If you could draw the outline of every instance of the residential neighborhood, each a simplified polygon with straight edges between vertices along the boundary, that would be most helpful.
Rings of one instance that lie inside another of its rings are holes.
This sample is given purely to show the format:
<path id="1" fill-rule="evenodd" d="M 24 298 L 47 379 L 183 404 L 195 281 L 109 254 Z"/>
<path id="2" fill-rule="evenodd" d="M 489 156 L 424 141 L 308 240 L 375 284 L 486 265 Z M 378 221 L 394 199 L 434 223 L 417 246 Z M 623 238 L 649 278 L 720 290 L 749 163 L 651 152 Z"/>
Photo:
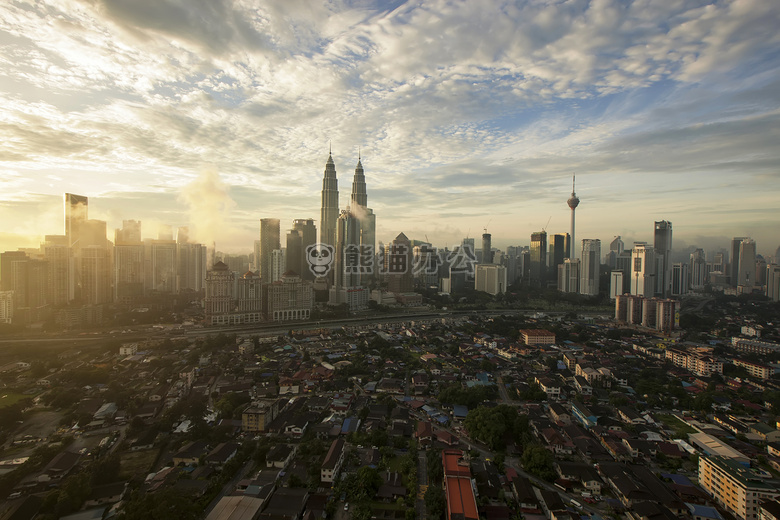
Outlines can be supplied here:
<path id="1" fill-rule="evenodd" d="M 380 323 L 306 327 L 279 334 L 212 332 L 178 336 L 156 335 L 134 343 L 110 341 L 98 347 L 41 348 L 42 355 L 9 349 L 0 368 L 1 397 L 15 402 L 1 405 L 0 519 L 205 518 L 209 520 L 238 519 L 562 519 L 585 518 L 752 520 L 777 517 L 780 493 L 780 330 L 761 304 L 745 298 L 710 299 L 671 336 L 607 317 L 562 313 L 481 312 L 401 318 Z M 761 339 L 746 333 L 746 327 L 761 330 Z"/>

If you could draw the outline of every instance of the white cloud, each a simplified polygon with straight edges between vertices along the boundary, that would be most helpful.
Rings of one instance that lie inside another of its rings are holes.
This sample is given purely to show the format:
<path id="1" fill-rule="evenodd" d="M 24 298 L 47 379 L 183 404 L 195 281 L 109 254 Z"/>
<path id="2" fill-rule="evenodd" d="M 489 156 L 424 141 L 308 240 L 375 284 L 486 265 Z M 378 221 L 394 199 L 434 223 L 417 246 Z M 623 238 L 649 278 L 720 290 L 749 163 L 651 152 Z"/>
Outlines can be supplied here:
<path id="1" fill-rule="evenodd" d="M 225 183 L 254 191 L 256 217 L 317 215 L 321 177 L 327 145 L 332 141 L 344 194 L 349 188 L 359 145 L 363 149 L 371 204 L 394 220 L 388 230 L 414 225 L 414 212 L 433 207 L 440 216 L 474 202 L 484 211 L 501 211 L 517 222 L 535 222 L 528 212 L 548 212 L 571 171 L 583 172 L 583 189 L 613 191 L 599 179 L 610 177 L 627 191 L 638 184 L 632 176 L 671 172 L 711 177 L 739 175 L 745 188 L 730 194 L 745 199 L 756 184 L 768 189 L 778 164 L 775 126 L 778 26 L 780 8 L 762 0 L 653 2 L 608 0 L 556 2 L 456 2 L 444 0 L 389 6 L 364 2 L 280 2 L 184 0 L 51 0 L 0 5 L 0 169 L 24 173 L 7 184 L 9 196 L 25 197 L 27 193 L 59 194 L 63 181 L 40 181 L 53 172 L 96 195 L 124 190 L 175 194 L 209 164 L 215 165 Z M 527 236 L 526 224 L 495 231 Z M 234 210 L 249 219 L 253 208 L 238 206 Z M 464 220 L 439 229 L 469 228 Z"/>

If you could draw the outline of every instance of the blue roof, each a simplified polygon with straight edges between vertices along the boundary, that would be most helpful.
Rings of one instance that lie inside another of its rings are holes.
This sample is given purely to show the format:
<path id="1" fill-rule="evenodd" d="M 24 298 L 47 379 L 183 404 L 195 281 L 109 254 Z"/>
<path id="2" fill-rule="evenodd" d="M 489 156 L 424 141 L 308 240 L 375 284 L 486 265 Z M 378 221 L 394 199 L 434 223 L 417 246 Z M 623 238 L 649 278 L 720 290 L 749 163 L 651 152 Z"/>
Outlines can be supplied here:
<path id="1" fill-rule="evenodd" d="M 679 485 L 688 486 L 693 486 L 693 484 L 686 476 L 677 474 L 667 473 L 661 473 L 661 477 L 670 479 L 674 483 Z"/>
<path id="2" fill-rule="evenodd" d="M 453 405 L 453 415 L 456 417 L 466 417 L 468 412 L 468 407 L 464 405 Z"/>
<path id="3" fill-rule="evenodd" d="M 442 415 L 436 417 L 436 419 L 439 423 L 444 424 L 448 422 L 448 420 L 446 416 Z"/>
<path id="4" fill-rule="evenodd" d="M 696 504 L 686 503 L 693 516 L 698 517 L 715 519 L 719 520 L 723 520 L 723 518 L 720 514 L 715 508 Z"/>

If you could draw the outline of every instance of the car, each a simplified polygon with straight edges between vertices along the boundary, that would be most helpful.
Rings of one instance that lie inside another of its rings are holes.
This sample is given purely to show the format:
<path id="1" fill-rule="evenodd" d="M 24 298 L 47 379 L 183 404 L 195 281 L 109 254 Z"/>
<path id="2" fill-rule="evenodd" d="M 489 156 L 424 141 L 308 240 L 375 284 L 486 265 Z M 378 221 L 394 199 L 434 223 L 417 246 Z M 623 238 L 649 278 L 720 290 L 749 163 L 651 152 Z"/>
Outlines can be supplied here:
<path id="1" fill-rule="evenodd" d="M 345 503 L 344 507 L 344 511 L 348 511 L 349 509 L 349 503 L 347 503 L 349 502 Z"/>

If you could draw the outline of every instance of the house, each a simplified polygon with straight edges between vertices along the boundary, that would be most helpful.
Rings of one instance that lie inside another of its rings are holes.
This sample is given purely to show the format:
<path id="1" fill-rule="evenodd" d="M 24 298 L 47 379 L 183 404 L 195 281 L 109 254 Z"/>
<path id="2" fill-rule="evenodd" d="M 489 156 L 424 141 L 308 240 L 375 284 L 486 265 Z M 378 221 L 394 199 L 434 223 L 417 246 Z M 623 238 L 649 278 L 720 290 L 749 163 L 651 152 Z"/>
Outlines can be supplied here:
<path id="1" fill-rule="evenodd" d="M 118 482 L 110 484 L 105 484 L 92 487 L 91 492 L 84 504 L 85 507 L 96 507 L 102 505 L 117 503 L 121 500 L 127 487 L 127 482 Z"/>
<path id="2" fill-rule="evenodd" d="M 44 469 L 43 473 L 53 480 L 59 480 L 67 476 L 71 472 L 78 462 L 80 458 L 80 454 L 67 451 L 63 451 L 54 457 Z"/>
<path id="3" fill-rule="evenodd" d="M 603 483 L 598 473 L 592 466 L 588 464 L 568 462 L 561 461 L 556 464 L 556 471 L 561 478 L 576 483 L 575 490 L 580 490 L 589 492 L 594 495 L 600 495 Z"/>
<path id="4" fill-rule="evenodd" d="M 426 421 L 418 421 L 415 436 L 419 445 L 422 447 L 427 447 L 431 444 L 433 435 L 432 426 L 430 422 Z"/>
<path id="5" fill-rule="evenodd" d="M 588 380 L 582 376 L 575 376 L 574 379 L 575 387 L 580 394 L 584 396 L 592 395 L 593 391 L 592 392 L 592 387 Z"/>
<path id="6" fill-rule="evenodd" d="M 557 400 L 560 398 L 561 390 L 561 385 L 551 377 L 543 376 L 536 376 L 535 381 L 543 391 L 547 394 L 547 398 L 553 400 Z"/>
<path id="7" fill-rule="evenodd" d="M 205 461 L 208 465 L 216 467 L 221 467 L 223 466 L 236 455 L 240 446 L 237 443 L 231 442 L 220 443 L 206 456 Z"/>
<path id="8" fill-rule="evenodd" d="M 561 404 L 557 403 L 551 403 L 548 408 L 548 412 L 552 420 L 556 422 L 562 424 L 567 425 L 571 424 L 571 415 Z"/>
<path id="9" fill-rule="evenodd" d="M 174 454 L 172 459 L 175 466 L 184 465 L 194 465 L 198 463 L 202 455 L 206 452 L 207 444 L 205 441 L 200 440 L 196 441 L 193 441 L 186 444 L 175 454 Z"/>
<path id="10" fill-rule="evenodd" d="M 293 458 L 297 450 L 297 446 L 293 446 L 285 444 L 277 444 L 270 449 L 266 456 L 266 466 L 269 468 L 273 468 L 284 469 Z"/>
<path id="11" fill-rule="evenodd" d="M 344 460 L 344 447 L 345 441 L 341 438 L 340 438 L 333 441 L 329 450 L 321 467 L 321 482 L 331 484 L 333 483 Z"/>

